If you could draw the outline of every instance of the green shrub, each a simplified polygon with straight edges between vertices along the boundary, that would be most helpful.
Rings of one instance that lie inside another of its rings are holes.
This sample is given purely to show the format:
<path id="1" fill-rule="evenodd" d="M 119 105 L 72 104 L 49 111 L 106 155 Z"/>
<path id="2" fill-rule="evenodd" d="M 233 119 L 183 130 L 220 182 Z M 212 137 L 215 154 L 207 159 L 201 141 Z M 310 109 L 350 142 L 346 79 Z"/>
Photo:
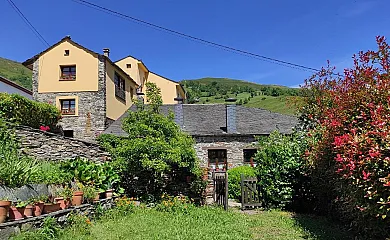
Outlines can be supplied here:
<path id="1" fill-rule="evenodd" d="M 41 162 L 38 162 L 38 166 L 39 175 L 33 180 L 35 183 L 56 184 L 62 184 L 67 183 L 71 181 L 73 176 L 71 172 L 65 171 L 65 170 L 61 168 L 61 163 L 55 163 L 43 161 L 39 161 Z"/>
<path id="2" fill-rule="evenodd" d="M 57 124 L 61 117 L 60 111 L 56 107 L 52 105 L 47 103 L 43 103 L 34 101 L 22 96 L 15 94 L 0 93 L 0 118 L 6 119 L 11 122 L 35 128 L 39 128 L 41 126 L 46 126 L 53 127 Z"/>
<path id="3" fill-rule="evenodd" d="M 18 147 L 18 143 L 15 137 L 13 129 L 8 128 L 5 122 L 0 119 L 0 185 L 4 185 L 8 187 L 19 187 L 32 182 L 36 179 L 39 174 L 39 170 L 38 166 L 37 161 L 31 158 L 24 156 L 19 152 Z"/>
<path id="4" fill-rule="evenodd" d="M 145 196 L 149 199 L 159 199 L 162 193 L 166 192 L 172 195 L 177 195 L 191 189 L 190 194 L 197 195 L 202 191 L 195 188 L 205 186 L 199 183 L 201 172 L 194 148 L 194 140 L 188 135 L 182 132 L 179 127 L 173 120 L 173 115 L 165 116 L 159 113 L 159 108 L 162 102 L 159 88 L 154 84 L 149 83 L 147 86 L 147 92 L 148 106 L 144 106 L 137 102 L 137 111 L 134 112 L 130 111 L 128 116 L 123 121 L 123 129 L 128 133 L 128 137 L 119 139 L 114 137 L 104 136 L 99 138 L 100 142 L 114 157 L 115 166 L 119 167 L 122 179 L 122 184 L 125 189 L 127 195 L 140 197 Z"/>
<path id="5" fill-rule="evenodd" d="M 306 143 L 304 137 L 298 134 L 288 135 L 290 136 L 283 135 L 277 132 L 273 132 L 269 137 L 259 139 L 259 146 L 258 151 L 254 158 L 257 164 L 258 183 L 260 186 L 261 199 L 262 203 L 265 208 L 279 208 L 292 207 L 293 201 L 296 200 L 297 202 L 307 195 L 307 187 L 305 187 L 308 182 L 308 180 L 306 176 L 307 172 L 305 160 L 301 157 L 306 147 Z"/>
<path id="6" fill-rule="evenodd" d="M 229 198 L 240 200 L 241 200 L 241 175 L 243 175 L 246 177 L 256 177 L 256 172 L 254 168 L 249 166 L 241 166 L 239 167 L 233 168 L 229 170 L 228 171 L 228 184 Z"/>
<path id="7" fill-rule="evenodd" d="M 84 185 L 92 185 L 99 191 L 103 191 L 111 188 L 115 188 L 117 192 L 122 192 L 119 186 L 120 177 L 117 171 L 111 162 L 101 163 L 96 163 L 87 159 L 80 158 L 76 158 L 75 160 L 63 162 L 60 167 L 62 171 L 69 173 L 74 180 L 83 184 Z"/>

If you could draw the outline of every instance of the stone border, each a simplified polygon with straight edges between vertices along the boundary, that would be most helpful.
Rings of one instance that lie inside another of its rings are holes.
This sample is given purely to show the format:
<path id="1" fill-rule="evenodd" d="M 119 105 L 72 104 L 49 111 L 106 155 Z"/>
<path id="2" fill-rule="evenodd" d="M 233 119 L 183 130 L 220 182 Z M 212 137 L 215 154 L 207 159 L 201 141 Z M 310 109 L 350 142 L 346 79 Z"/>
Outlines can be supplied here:
<path id="1" fill-rule="evenodd" d="M 57 219 L 57 223 L 61 225 L 65 224 L 68 218 L 71 213 L 79 213 L 85 215 L 92 215 L 94 212 L 97 206 L 101 205 L 105 209 L 111 209 L 114 205 L 114 201 L 116 197 L 109 199 L 102 199 L 92 204 L 84 204 L 79 206 L 75 206 L 70 208 L 39 216 L 10 222 L 7 222 L 0 224 L 0 239 L 8 239 L 11 235 L 19 233 L 24 229 L 28 229 L 32 227 L 37 228 L 41 227 L 43 223 L 45 218 L 49 217 L 53 217 Z"/>

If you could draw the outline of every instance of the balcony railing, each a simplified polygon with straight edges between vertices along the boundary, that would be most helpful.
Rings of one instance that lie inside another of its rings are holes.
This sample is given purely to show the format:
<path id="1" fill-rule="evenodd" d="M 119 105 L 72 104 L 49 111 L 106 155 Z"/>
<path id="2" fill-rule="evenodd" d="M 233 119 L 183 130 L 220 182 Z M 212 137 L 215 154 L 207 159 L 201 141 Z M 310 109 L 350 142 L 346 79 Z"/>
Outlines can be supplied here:
<path id="1" fill-rule="evenodd" d="M 126 100 L 126 96 L 125 91 L 117 86 L 115 86 L 115 96 L 125 101 Z"/>

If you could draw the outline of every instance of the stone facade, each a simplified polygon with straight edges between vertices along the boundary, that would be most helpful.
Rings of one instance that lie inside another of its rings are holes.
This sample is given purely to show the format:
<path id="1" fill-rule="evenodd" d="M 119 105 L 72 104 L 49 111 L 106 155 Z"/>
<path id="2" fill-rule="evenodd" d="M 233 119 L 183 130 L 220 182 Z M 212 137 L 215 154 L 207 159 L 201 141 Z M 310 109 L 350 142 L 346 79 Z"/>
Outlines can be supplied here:
<path id="1" fill-rule="evenodd" d="M 226 149 L 227 153 L 227 160 L 228 168 L 231 168 L 239 166 L 244 165 L 244 158 L 243 149 L 253 149 L 256 142 L 256 140 L 254 136 L 235 135 L 237 136 L 193 136 L 196 142 L 195 147 L 196 153 L 200 161 L 201 167 L 208 167 L 208 150 L 219 149 Z"/>
<path id="2" fill-rule="evenodd" d="M 73 159 L 77 157 L 84 157 L 91 160 L 99 162 L 103 162 L 111 159 L 109 153 L 100 148 L 98 144 L 82 140 L 64 137 L 63 136 L 22 126 L 18 126 L 15 130 L 15 133 L 21 144 L 21 151 L 27 155 L 39 159 L 52 161 L 56 161 L 69 159 Z"/>
<path id="3" fill-rule="evenodd" d="M 39 60 L 36 60 L 33 65 L 33 96 L 34 100 L 56 105 L 56 97 L 61 96 L 78 96 L 78 116 L 65 116 L 61 119 L 60 124 L 63 130 L 73 130 L 73 137 L 75 138 L 87 140 L 95 140 L 96 136 L 102 132 L 107 127 L 106 114 L 106 63 L 103 56 L 99 56 L 98 81 L 98 91 L 94 92 L 69 92 L 47 93 L 38 93 Z"/>

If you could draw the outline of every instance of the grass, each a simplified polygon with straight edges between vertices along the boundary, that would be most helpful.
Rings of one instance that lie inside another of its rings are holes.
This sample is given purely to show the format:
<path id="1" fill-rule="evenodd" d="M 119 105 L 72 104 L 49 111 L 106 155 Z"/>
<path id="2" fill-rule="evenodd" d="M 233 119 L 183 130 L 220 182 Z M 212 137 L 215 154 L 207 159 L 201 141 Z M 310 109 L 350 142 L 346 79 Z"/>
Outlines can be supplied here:
<path id="1" fill-rule="evenodd" d="M 32 88 L 32 81 L 31 79 L 32 75 L 32 71 L 29 69 L 23 66 L 21 63 L 0 57 L 0 76 L 2 76 L 17 83 L 18 84 L 26 88 L 31 90 Z"/>
<path id="2" fill-rule="evenodd" d="M 296 108 L 294 107 L 292 102 L 294 97 L 288 96 L 280 96 L 276 97 L 263 95 L 259 95 L 252 98 L 245 104 L 243 106 L 259 108 L 266 109 L 271 111 L 288 115 L 296 115 Z M 201 97 L 199 103 L 209 104 L 216 103 L 224 103 L 225 99 L 213 96 L 211 97 Z M 241 93 L 236 96 L 237 102 L 242 101 L 250 96 L 250 93 Z"/>
<path id="3" fill-rule="evenodd" d="M 239 213 L 235 211 L 226 212 L 220 208 L 202 207 L 194 207 L 186 212 L 169 212 L 159 211 L 155 209 L 143 209 L 137 208 L 133 213 L 121 214 L 116 211 L 110 211 L 99 220 L 89 225 L 84 224 L 80 222 L 62 232 L 58 239 L 67 240 L 86 239 L 140 239 L 144 240 L 153 239 L 228 239 L 300 239 L 351 239 L 353 238 L 336 225 L 322 218 L 303 215 L 295 215 L 291 213 L 282 211 L 267 211 L 251 215 Z M 14 239 L 38 239 L 30 232 L 25 232 Z"/>

